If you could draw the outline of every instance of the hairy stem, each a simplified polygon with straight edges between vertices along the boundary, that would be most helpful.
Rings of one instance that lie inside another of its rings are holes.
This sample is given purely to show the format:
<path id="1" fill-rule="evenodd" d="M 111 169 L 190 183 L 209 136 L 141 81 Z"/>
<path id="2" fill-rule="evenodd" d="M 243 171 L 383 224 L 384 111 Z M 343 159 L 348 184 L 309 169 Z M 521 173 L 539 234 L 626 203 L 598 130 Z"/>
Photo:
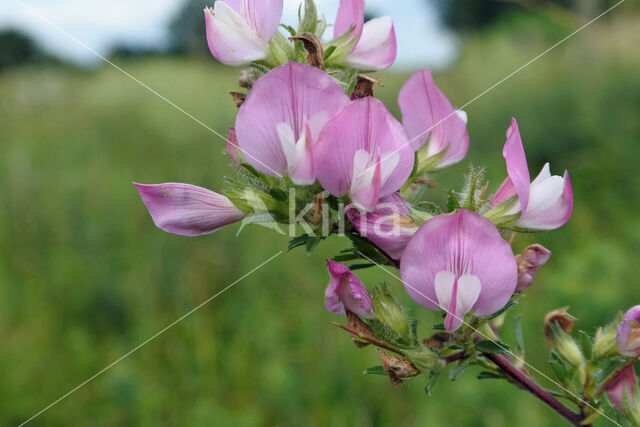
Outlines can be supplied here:
<path id="1" fill-rule="evenodd" d="M 483 354 L 483 356 L 490 360 L 495 364 L 506 374 L 525 389 L 535 396 L 560 415 L 576 426 L 580 426 L 583 417 L 580 413 L 576 413 L 545 390 L 530 377 L 510 363 L 508 359 L 502 355 L 496 354 Z"/>

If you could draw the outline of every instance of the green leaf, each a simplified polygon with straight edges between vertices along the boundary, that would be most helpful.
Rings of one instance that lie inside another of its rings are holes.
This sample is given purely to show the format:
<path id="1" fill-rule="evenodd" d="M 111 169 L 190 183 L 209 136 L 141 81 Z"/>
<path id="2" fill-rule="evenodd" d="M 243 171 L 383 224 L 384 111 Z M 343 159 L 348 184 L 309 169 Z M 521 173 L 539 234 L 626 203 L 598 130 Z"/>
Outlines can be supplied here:
<path id="1" fill-rule="evenodd" d="M 464 364 L 457 364 L 450 369 L 449 374 L 449 378 L 451 381 L 455 381 L 468 367 L 468 365 Z"/>
<path id="2" fill-rule="evenodd" d="M 336 46 L 330 46 L 325 50 L 324 55 L 324 60 L 327 61 L 331 56 L 336 49 Z"/>
<path id="3" fill-rule="evenodd" d="M 313 0 L 305 0 L 305 6 L 304 17 L 300 21 L 299 33 L 307 32 L 311 33 L 315 33 L 317 25 L 318 18 L 317 17 L 317 11 L 315 3 Z"/>
<path id="4" fill-rule="evenodd" d="M 584 331 L 580 330 L 578 333 L 578 343 L 581 349 L 584 356 L 587 360 L 590 360 L 592 356 L 592 345 L 593 339 Z"/>
<path id="5" fill-rule="evenodd" d="M 447 203 L 447 212 L 449 213 L 454 211 L 455 210 L 460 208 L 460 203 L 454 191 L 450 191 L 448 192 Z"/>
<path id="6" fill-rule="evenodd" d="M 513 306 L 518 304 L 517 300 L 511 299 L 502 309 L 488 317 L 489 320 L 493 319 L 499 316 L 505 312 Z"/>
<path id="7" fill-rule="evenodd" d="M 429 382 L 425 387 L 425 393 L 429 396 L 431 396 L 431 391 L 432 389 L 435 385 L 436 384 L 439 377 L 439 373 L 437 372 L 432 375 Z"/>
<path id="8" fill-rule="evenodd" d="M 518 350 L 524 351 L 525 349 L 523 335 L 521 325 L 521 315 L 517 315 L 513 320 L 514 334 Z"/>
<path id="9" fill-rule="evenodd" d="M 306 243 L 306 251 L 308 255 L 310 255 L 322 239 L 322 237 L 316 236 L 310 236 Z"/>
<path id="10" fill-rule="evenodd" d="M 303 235 L 295 237 L 288 242 L 288 251 L 290 251 L 295 248 L 301 246 L 306 245 L 312 236 L 306 235 Z"/>
<path id="11" fill-rule="evenodd" d="M 358 263 L 350 264 L 348 267 L 349 269 L 353 271 L 363 269 L 374 267 L 377 265 L 373 263 L 368 263 L 364 262 L 366 263 Z"/>
<path id="12" fill-rule="evenodd" d="M 287 30 L 292 37 L 296 35 L 297 35 L 297 33 L 295 29 L 291 26 L 290 25 L 280 24 L 280 26 Z"/>
<path id="13" fill-rule="evenodd" d="M 287 201 L 288 200 L 288 196 L 286 192 L 278 188 L 273 187 L 268 190 L 268 192 L 272 197 L 281 202 Z"/>
<path id="14" fill-rule="evenodd" d="M 507 353 L 509 350 L 509 345 L 497 341 L 489 340 L 483 340 L 475 343 L 475 348 L 480 352 L 492 354 L 498 354 Z"/>
<path id="15" fill-rule="evenodd" d="M 363 374 L 368 375 L 382 375 L 386 376 L 388 374 L 387 373 L 381 365 L 375 365 L 377 366 L 370 367 L 366 369 L 363 373 Z"/>
<path id="16" fill-rule="evenodd" d="M 493 372 L 487 371 L 482 371 L 477 375 L 477 379 L 481 380 L 484 379 L 500 379 L 505 378 L 501 375 Z"/>
<path id="17" fill-rule="evenodd" d="M 549 363 L 556 376 L 560 382 L 564 384 L 569 376 L 569 371 L 565 363 L 554 351 L 550 351 Z"/>
<path id="18" fill-rule="evenodd" d="M 435 324 L 432 328 L 434 330 L 438 330 L 442 331 L 445 330 L 444 324 L 442 323 L 437 323 L 439 324 Z"/>

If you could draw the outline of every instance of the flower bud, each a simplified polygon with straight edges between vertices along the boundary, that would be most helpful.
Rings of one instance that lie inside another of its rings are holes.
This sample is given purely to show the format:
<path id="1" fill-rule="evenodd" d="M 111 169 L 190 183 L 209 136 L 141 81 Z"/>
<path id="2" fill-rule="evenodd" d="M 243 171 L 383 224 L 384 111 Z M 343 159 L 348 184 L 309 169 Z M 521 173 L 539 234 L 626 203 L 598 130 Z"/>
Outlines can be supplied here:
<path id="1" fill-rule="evenodd" d="M 555 351 L 572 365 L 576 367 L 583 367 L 585 362 L 582 352 L 572 336 L 566 333 L 557 323 L 554 322 L 549 324 L 549 328 L 551 332 L 552 343 Z"/>
<path id="2" fill-rule="evenodd" d="M 616 354 L 618 351 L 616 340 L 616 329 L 613 324 L 603 327 L 597 329 L 594 340 L 593 349 L 593 357 L 596 359 L 603 359 L 608 358 Z"/>
<path id="3" fill-rule="evenodd" d="M 328 267 L 331 278 L 325 293 L 325 307 L 328 311 L 342 315 L 346 315 L 348 311 L 353 313 L 362 318 L 371 319 L 375 317 L 371 297 L 367 290 L 358 277 L 353 274 L 346 265 L 329 260 L 327 260 Z"/>
<path id="4" fill-rule="evenodd" d="M 518 283 L 516 288 L 516 292 L 522 291 L 530 285 L 539 267 L 545 264 L 550 257 L 551 253 L 549 250 L 538 244 L 535 244 L 528 247 L 520 254 L 515 257 L 518 265 Z"/>
<path id="5" fill-rule="evenodd" d="M 572 330 L 575 322 L 575 318 L 567 313 L 568 308 L 570 307 L 566 306 L 552 311 L 547 314 L 544 319 L 544 326 L 546 338 L 548 343 L 552 346 L 552 332 L 549 326 L 553 323 L 557 323 L 564 332 L 570 333 Z"/>
<path id="6" fill-rule="evenodd" d="M 383 285 L 382 287 L 377 287 L 372 290 L 373 310 L 376 314 L 376 318 L 394 331 L 403 334 L 409 334 L 409 324 L 403 309 Z"/>
<path id="7" fill-rule="evenodd" d="M 620 411 L 627 412 L 625 406 L 635 407 L 634 398 L 634 392 L 637 382 L 636 374 L 633 366 L 629 365 L 615 375 L 612 381 L 610 381 L 606 388 L 607 394 L 611 403 L 617 407 Z M 628 399 L 631 405 L 625 405 L 625 400 Z"/>
<path id="8" fill-rule="evenodd" d="M 640 305 L 633 307 L 626 312 L 622 320 L 618 325 L 616 339 L 619 353 L 625 356 L 632 357 L 640 356 Z"/>

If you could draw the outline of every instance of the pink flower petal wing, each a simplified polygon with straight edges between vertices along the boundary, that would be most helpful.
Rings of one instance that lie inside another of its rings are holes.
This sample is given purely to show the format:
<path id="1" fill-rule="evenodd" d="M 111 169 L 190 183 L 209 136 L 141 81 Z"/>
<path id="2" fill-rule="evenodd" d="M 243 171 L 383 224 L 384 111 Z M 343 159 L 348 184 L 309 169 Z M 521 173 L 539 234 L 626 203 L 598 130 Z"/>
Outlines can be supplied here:
<path id="1" fill-rule="evenodd" d="M 228 134 L 226 147 L 227 153 L 234 163 L 238 164 L 240 163 L 239 154 L 238 149 L 239 151 L 237 140 L 235 128 L 231 127 Z"/>
<path id="2" fill-rule="evenodd" d="M 395 60 L 397 53 L 397 44 L 395 32 L 392 20 L 389 16 L 373 19 L 364 24 L 361 37 L 352 51 L 345 59 L 345 63 L 356 69 L 371 71 L 376 71 L 383 70 L 391 66 Z"/>
<path id="3" fill-rule="evenodd" d="M 522 212 L 526 212 L 529 200 L 530 182 L 530 177 L 528 167 L 524 150 L 516 119 L 512 118 L 510 126 L 506 134 L 507 138 L 503 150 L 503 155 L 506 161 L 507 171 L 510 179 L 518 196 Z"/>
<path id="4" fill-rule="evenodd" d="M 244 18 L 223 1 L 216 1 L 213 11 L 208 8 L 204 10 L 205 17 L 207 42 L 212 55 L 224 64 L 231 65 L 242 65 L 254 61 L 267 58 L 267 42 L 259 37 L 254 30 L 245 22 Z"/>
<path id="5" fill-rule="evenodd" d="M 334 26 L 334 38 L 340 38 L 352 28 L 351 39 L 360 37 L 364 24 L 364 16 L 365 0 L 340 0 L 340 2 Z"/>
<path id="6" fill-rule="evenodd" d="M 211 233 L 226 225 L 230 224 L 243 218 L 247 215 L 237 208 L 227 197 L 206 189 L 188 184 L 176 183 L 168 183 L 152 185 L 134 183 L 155 224 L 164 231 L 175 234 L 187 236 L 196 236 Z"/>
<path id="7" fill-rule="evenodd" d="M 457 112 L 446 97 L 435 84 L 431 72 L 427 69 L 422 69 L 412 75 L 402 88 L 399 95 L 399 103 L 403 119 L 403 123 L 408 133 L 414 150 L 418 150 L 428 141 L 428 153 L 429 157 L 436 155 L 446 148 L 447 152 L 438 167 L 444 167 L 462 160 L 468 151 L 469 139 L 465 120 Z"/>
<path id="8" fill-rule="evenodd" d="M 306 129 L 306 120 L 311 130 L 311 138 L 317 138 L 317 134 L 329 117 L 341 108 L 349 103 L 349 99 L 335 80 L 319 69 L 293 62 L 289 62 L 272 70 L 256 81 L 239 111 L 236 121 L 236 131 L 239 146 L 247 161 L 260 172 L 273 176 L 287 172 L 288 167 L 277 127 L 283 123 L 291 128 L 295 141 L 299 141 Z M 314 141 L 305 141 L 310 145 Z"/>
<path id="9" fill-rule="evenodd" d="M 606 391 L 611 403 L 615 405 L 620 411 L 624 411 L 624 406 L 625 394 L 631 402 L 634 402 L 633 396 L 637 381 L 635 370 L 633 365 L 629 365 L 621 372 L 608 384 Z"/>
<path id="10" fill-rule="evenodd" d="M 341 196 L 350 191 L 355 166 L 362 169 L 362 165 L 353 163 L 358 150 L 369 153 L 368 165 L 355 175 L 362 179 L 369 173 L 373 181 L 376 166 L 380 166 L 380 198 L 393 193 L 401 187 L 409 176 L 413 167 L 414 156 L 405 131 L 401 124 L 390 114 L 382 102 L 373 97 L 366 97 L 351 102 L 332 117 L 322 130 L 314 149 L 317 176 L 320 183 L 328 192 L 335 196 Z"/>
<path id="11" fill-rule="evenodd" d="M 269 40 L 277 30 L 282 16 L 283 8 L 283 0 L 217 0 L 216 3 L 221 1 L 226 3 L 238 13 L 242 16 L 246 23 L 256 32 L 259 37 L 265 41 Z"/>

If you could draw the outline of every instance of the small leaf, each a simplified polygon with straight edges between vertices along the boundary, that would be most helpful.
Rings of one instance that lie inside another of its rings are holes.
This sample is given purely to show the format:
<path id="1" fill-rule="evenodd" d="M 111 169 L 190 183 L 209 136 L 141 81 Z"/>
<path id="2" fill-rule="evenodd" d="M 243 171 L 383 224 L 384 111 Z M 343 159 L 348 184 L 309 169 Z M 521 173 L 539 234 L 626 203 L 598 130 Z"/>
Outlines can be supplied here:
<path id="1" fill-rule="evenodd" d="M 484 379 L 500 379 L 505 378 L 501 375 L 493 372 L 487 371 L 482 371 L 477 375 L 477 379 L 481 380 Z"/>
<path id="2" fill-rule="evenodd" d="M 442 323 L 437 323 L 439 324 L 435 324 L 432 329 L 435 330 L 441 330 L 441 331 L 445 330 L 444 324 Z"/>
<path id="3" fill-rule="evenodd" d="M 457 364 L 450 369 L 449 374 L 449 378 L 451 381 L 455 381 L 468 367 L 468 365 L 464 364 Z"/>
<path id="4" fill-rule="evenodd" d="M 561 383 L 565 383 L 569 375 L 568 370 L 563 360 L 553 351 L 550 351 L 549 363 L 555 375 Z"/>
<path id="5" fill-rule="evenodd" d="M 371 367 L 364 370 L 363 374 L 368 375 L 380 375 L 387 376 L 387 372 L 384 369 L 382 365 L 378 365 Z"/>
<path id="6" fill-rule="evenodd" d="M 291 36 L 295 36 L 297 33 L 295 29 L 289 25 L 281 24 L 280 25 L 280 26 L 287 30 L 290 34 Z"/>
<path id="7" fill-rule="evenodd" d="M 324 60 L 327 61 L 330 57 L 332 53 L 336 50 L 336 46 L 330 46 L 325 50 L 324 55 Z"/>
<path id="8" fill-rule="evenodd" d="M 317 236 L 310 236 L 307 242 L 306 243 L 306 251 L 308 255 L 310 255 L 322 239 L 321 237 Z"/>
<path id="9" fill-rule="evenodd" d="M 287 193 L 282 190 L 278 188 L 273 187 L 268 190 L 269 194 L 277 200 L 282 202 L 287 200 L 289 198 L 288 197 Z"/>
<path id="10" fill-rule="evenodd" d="M 447 202 L 447 212 L 452 212 L 455 210 L 460 208 L 460 203 L 456 195 L 453 191 L 449 191 L 448 193 Z"/>
<path id="11" fill-rule="evenodd" d="M 353 271 L 361 269 L 364 269 L 377 266 L 373 263 L 355 263 L 349 265 L 348 268 Z"/>
<path id="12" fill-rule="evenodd" d="M 431 396 L 431 391 L 432 389 L 435 385 L 436 384 L 439 377 L 439 373 L 434 373 L 431 377 L 429 382 L 425 387 L 425 393 L 429 396 Z"/>
<path id="13" fill-rule="evenodd" d="M 515 339 L 516 341 L 518 351 L 519 350 L 524 351 L 525 347 L 524 346 L 524 342 L 522 330 L 521 325 L 521 315 L 519 315 L 514 318 L 513 322 Z"/>
<path id="14" fill-rule="evenodd" d="M 585 358 L 588 360 L 590 360 L 592 356 L 592 345 L 593 339 L 589 335 L 589 334 L 584 331 L 580 330 L 578 333 L 578 343 L 580 346 Z"/>
<path id="15" fill-rule="evenodd" d="M 513 306 L 518 304 L 517 300 L 511 299 L 502 309 L 488 317 L 489 320 L 493 319 L 499 316 L 505 312 Z"/>
<path id="16" fill-rule="evenodd" d="M 303 235 L 295 237 L 289 241 L 288 246 L 288 251 L 290 251 L 295 248 L 301 246 L 306 245 L 309 240 L 311 236 L 307 235 Z"/>
<path id="17" fill-rule="evenodd" d="M 497 341 L 489 340 L 483 340 L 475 343 L 475 348 L 480 352 L 492 354 L 498 354 L 507 353 L 509 350 L 509 345 Z"/>

